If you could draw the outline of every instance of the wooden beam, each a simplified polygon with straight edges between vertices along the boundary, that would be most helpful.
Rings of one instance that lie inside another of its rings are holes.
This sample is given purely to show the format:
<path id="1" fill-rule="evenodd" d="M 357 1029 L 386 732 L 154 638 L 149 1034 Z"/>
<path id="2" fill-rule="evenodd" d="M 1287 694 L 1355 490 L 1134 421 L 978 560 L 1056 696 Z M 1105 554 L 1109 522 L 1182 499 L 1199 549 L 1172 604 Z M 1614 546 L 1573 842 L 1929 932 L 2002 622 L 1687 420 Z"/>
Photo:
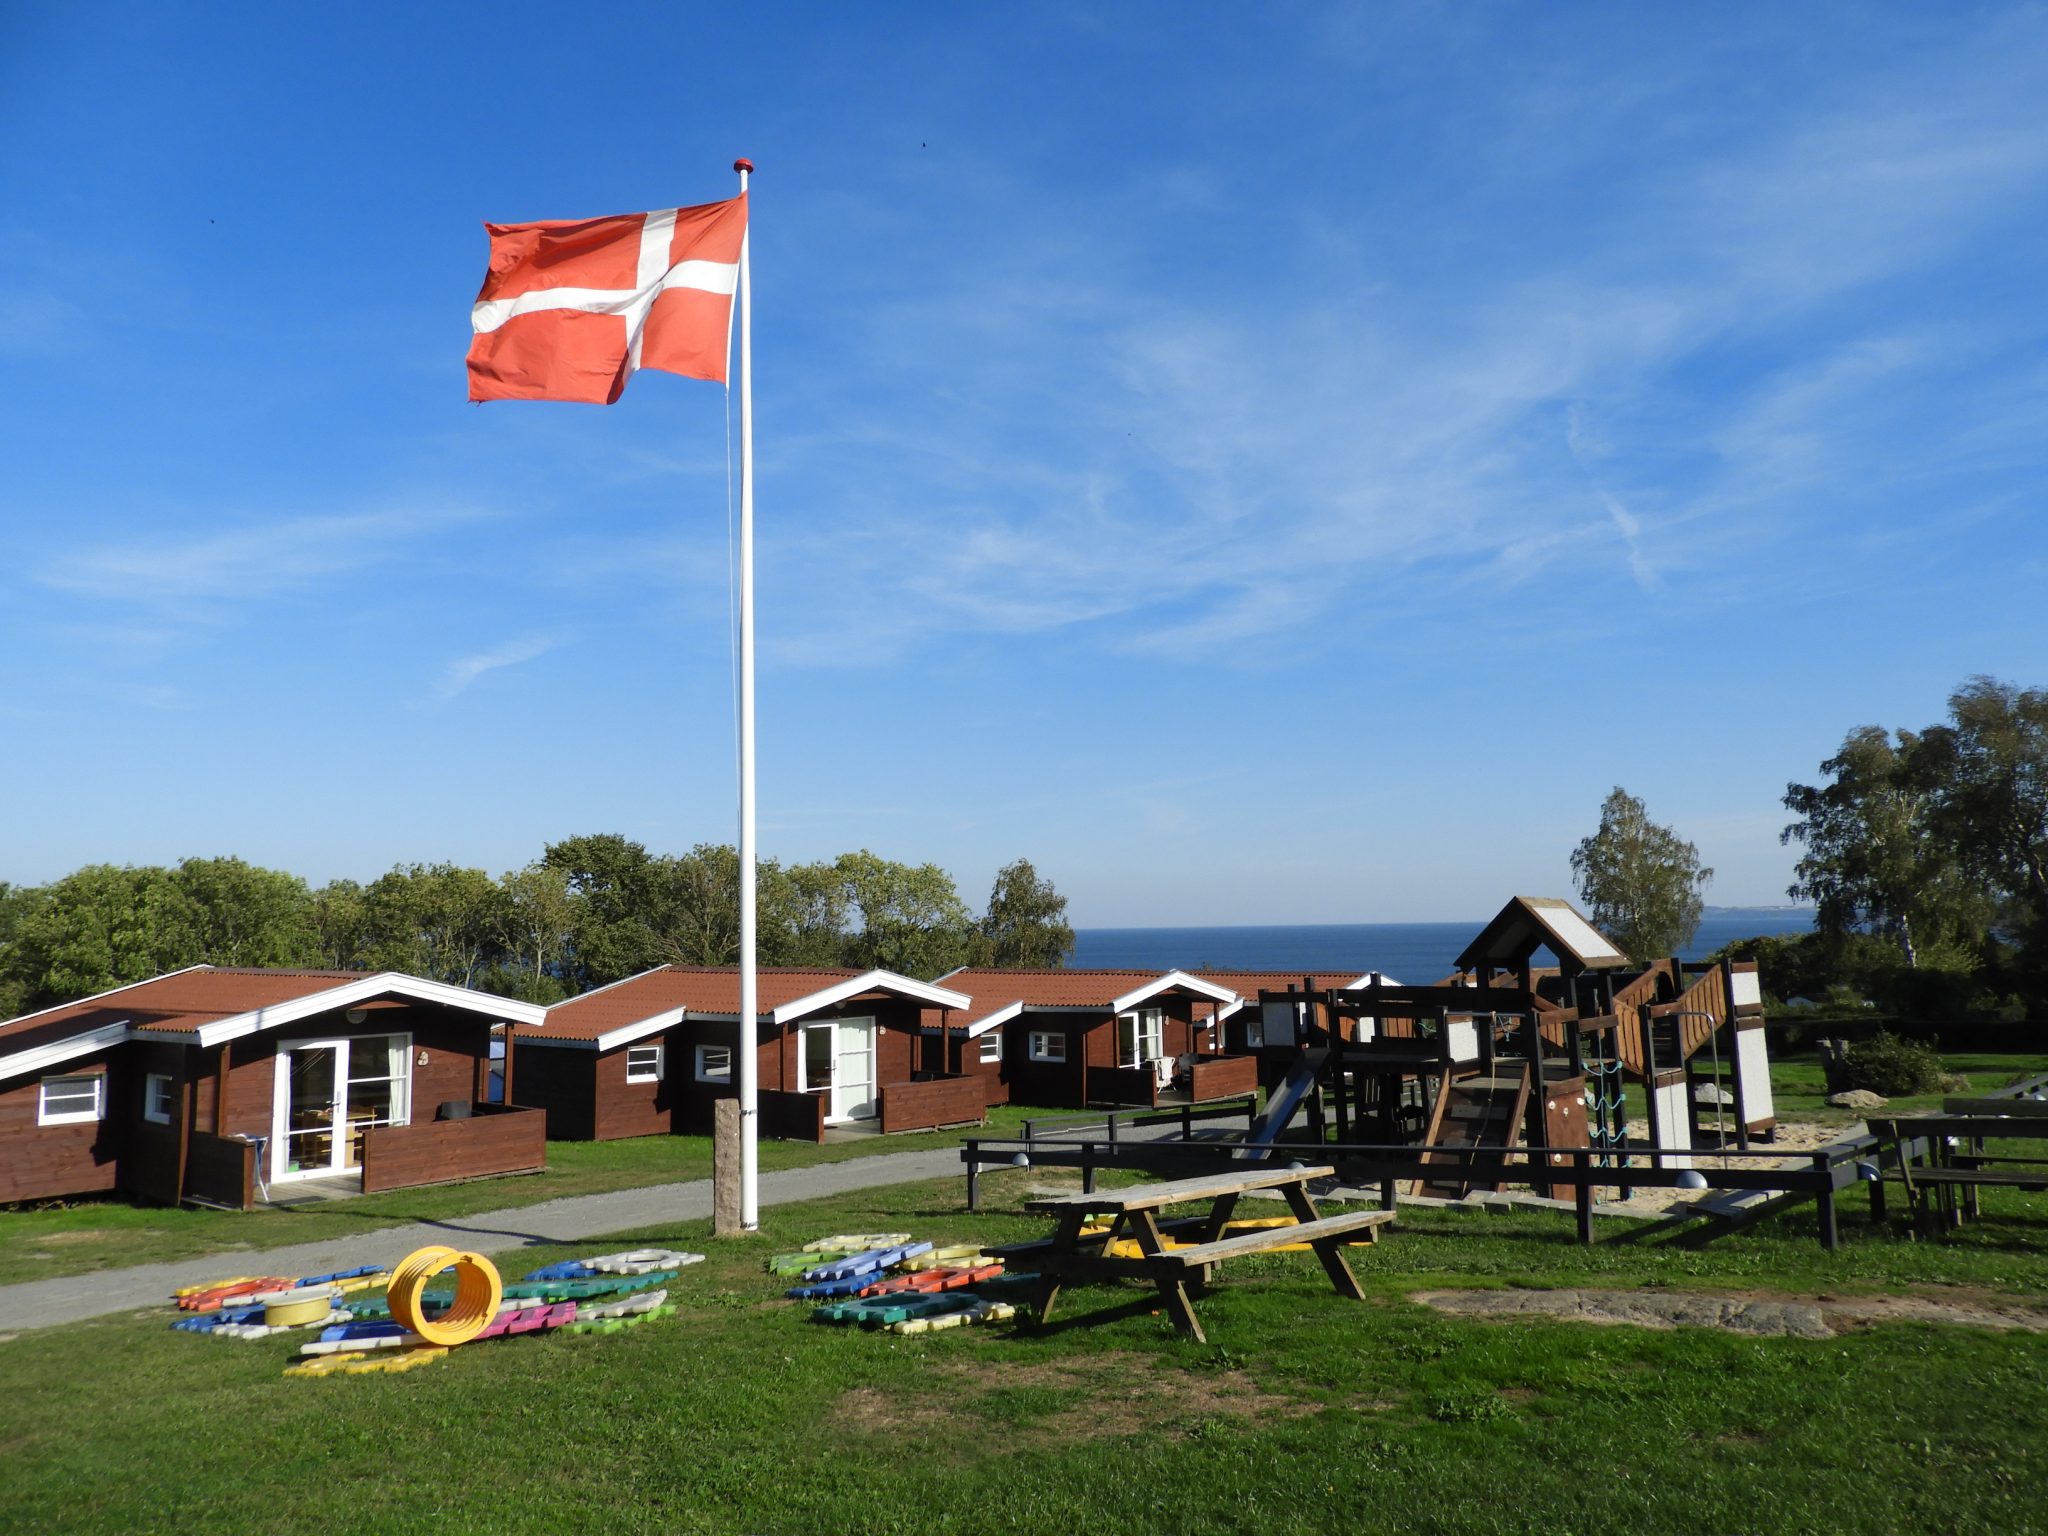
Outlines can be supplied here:
<path id="1" fill-rule="evenodd" d="M 228 1133 L 226 1126 L 228 1098 L 228 1085 L 232 1064 L 232 1041 L 224 1041 L 220 1048 L 216 1078 L 213 1135 L 225 1137 Z"/>
<path id="2" fill-rule="evenodd" d="M 196 1086 L 192 1069 L 192 1060 L 196 1052 L 186 1051 L 186 1060 L 180 1073 L 180 1118 L 177 1166 L 173 1205 L 181 1205 L 184 1199 L 187 1171 L 189 1165 L 193 1124 L 197 1103 Z"/>

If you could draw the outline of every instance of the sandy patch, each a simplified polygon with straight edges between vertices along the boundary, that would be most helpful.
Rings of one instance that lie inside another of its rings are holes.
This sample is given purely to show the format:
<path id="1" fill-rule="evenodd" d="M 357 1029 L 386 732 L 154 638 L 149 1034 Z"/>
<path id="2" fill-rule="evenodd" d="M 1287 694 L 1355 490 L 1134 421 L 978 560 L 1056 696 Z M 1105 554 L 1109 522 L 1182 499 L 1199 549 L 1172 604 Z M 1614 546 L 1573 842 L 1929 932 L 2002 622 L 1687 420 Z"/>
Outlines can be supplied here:
<path id="1" fill-rule="evenodd" d="M 1665 1330 L 1683 1327 L 1708 1327 L 1750 1336 L 1822 1339 L 1884 1323 L 1929 1323 L 2010 1331 L 2048 1332 L 2048 1312 L 2015 1304 L 1914 1296 L 1776 1298 L 1756 1295 L 1719 1295 L 1641 1290 L 1562 1290 L 1542 1291 L 1442 1291 L 1413 1293 L 1410 1299 L 1451 1315 L 1486 1317 L 1536 1317 L 1604 1325 L 1626 1325 Z"/>
<path id="2" fill-rule="evenodd" d="M 1236 1370 L 1192 1371 L 1175 1368 L 1127 1351 L 1067 1361 L 1047 1362 L 949 1362 L 934 1369 L 930 1388 L 913 1396 L 859 1386 L 841 1395 L 832 1417 L 862 1432 L 890 1435 L 932 1430 L 985 1415 L 985 1405 L 998 1394 L 1034 1389 L 1081 1393 L 1079 1401 L 1045 1414 L 1010 1432 L 1019 1446 L 1134 1434 L 1178 1421 L 1299 1417 L 1315 1413 L 1319 1406 L 1262 1390 L 1246 1373 Z"/>
<path id="3" fill-rule="evenodd" d="M 1725 1154 L 1726 1166 L 1733 1169 L 1768 1168 L 1797 1153 L 1814 1150 L 1862 1129 L 1860 1122 L 1852 1126 L 1811 1122 L 1781 1122 L 1776 1128 L 1775 1141 L 1753 1143 L 1754 1150 L 1747 1152 L 1731 1151 Z M 1636 1188 L 1628 1201 L 1614 1201 L 1612 1186 L 1597 1189 L 1594 1198 L 1613 1211 L 1653 1215 L 1702 1198 L 1698 1192 L 1673 1188 Z M 1694 1166 L 1705 1169 L 1722 1167 L 1724 1154 L 1715 1148 L 1693 1153 Z M 1570 1192 L 1561 1188 L 1556 1192 L 1567 1199 Z M 1526 1191 L 1527 1184 L 1509 1187 Z M 1709 1191 L 1709 1195 L 1729 1192 Z"/>

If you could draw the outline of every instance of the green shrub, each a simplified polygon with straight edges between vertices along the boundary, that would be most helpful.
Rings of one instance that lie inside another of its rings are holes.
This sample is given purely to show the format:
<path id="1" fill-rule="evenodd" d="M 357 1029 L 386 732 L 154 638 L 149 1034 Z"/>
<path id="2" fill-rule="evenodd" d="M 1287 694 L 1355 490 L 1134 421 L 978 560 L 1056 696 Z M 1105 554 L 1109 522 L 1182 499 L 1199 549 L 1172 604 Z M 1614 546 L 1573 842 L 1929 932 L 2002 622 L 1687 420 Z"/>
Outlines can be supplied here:
<path id="1" fill-rule="evenodd" d="M 1929 1093 L 1939 1089 L 1944 1071 L 1938 1053 L 1931 1047 L 1881 1030 L 1870 1039 L 1850 1045 L 1847 1058 L 1847 1075 L 1850 1086 L 1889 1097 Z"/>

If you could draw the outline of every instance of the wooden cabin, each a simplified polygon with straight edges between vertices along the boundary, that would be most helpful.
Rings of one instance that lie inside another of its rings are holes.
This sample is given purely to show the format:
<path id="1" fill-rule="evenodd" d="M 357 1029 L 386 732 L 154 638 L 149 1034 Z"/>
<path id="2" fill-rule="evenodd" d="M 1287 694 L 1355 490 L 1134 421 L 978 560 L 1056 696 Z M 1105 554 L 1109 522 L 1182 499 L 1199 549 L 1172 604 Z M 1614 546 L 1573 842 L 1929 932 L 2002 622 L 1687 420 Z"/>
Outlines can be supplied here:
<path id="1" fill-rule="evenodd" d="M 821 1142 L 828 1126 L 875 1123 L 886 1132 L 981 1121 L 987 1108 L 980 1083 L 947 1070 L 949 1019 L 971 1003 L 963 993 L 884 971 L 841 968 L 763 968 L 758 972 L 757 1013 L 751 1033 L 757 1061 L 762 1135 Z M 737 1094 L 735 1051 L 740 1047 L 739 972 L 735 967 L 660 967 L 549 1008 L 545 1029 L 518 1034 L 515 1072 L 506 1092 L 546 1110 L 551 1138 L 589 1140 L 672 1133 L 710 1134 L 716 1100 Z M 926 1012 L 937 1014 L 936 1035 L 924 1031 Z"/>
<path id="2" fill-rule="evenodd" d="M 348 1180 L 366 1192 L 545 1167 L 544 1118 L 486 1100 L 492 1030 L 500 1022 L 541 1026 L 541 1008 L 395 973 L 218 968 L 200 965 L 0 1024 L 0 1202 L 115 1192 L 162 1203 L 192 1201 L 244 1209 L 307 1180 Z"/>
<path id="3" fill-rule="evenodd" d="M 973 997 L 953 1046 L 955 1070 L 996 1078 L 1009 1101 L 1047 1106 L 1152 1105 L 1214 1099 L 1252 1091 L 1258 1082 L 1255 1062 L 1225 1054 L 1218 1038 L 1223 1011 L 1241 1003 L 1238 992 L 1205 976 L 1118 969 L 963 969 L 941 979 L 945 986 Z"/>

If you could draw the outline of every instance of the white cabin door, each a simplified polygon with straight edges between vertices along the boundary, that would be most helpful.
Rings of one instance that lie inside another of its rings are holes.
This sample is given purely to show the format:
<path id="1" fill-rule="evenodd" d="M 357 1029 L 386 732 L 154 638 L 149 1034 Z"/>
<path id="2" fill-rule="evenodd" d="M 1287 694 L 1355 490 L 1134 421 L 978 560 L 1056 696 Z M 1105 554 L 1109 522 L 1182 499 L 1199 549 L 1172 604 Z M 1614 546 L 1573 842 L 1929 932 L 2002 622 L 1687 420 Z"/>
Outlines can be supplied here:
<path id="1" fill-rule="evenodd" d="M 277 1053 L 271 1179 L 276 1180 L 323 1175 L 340 1171 L 345 1166 L 346 1138 L 336 1133 L 343 1120 L 344 1046 L 341 1042 L 318 1044 L 309 1042 L 282 1049 Z"/>
<path id="2" fill-rule="evenodd" d="M 832 1118 L 841 1120 L 873 1118 L 878 1112 L 876 1088 L 876 1021 L 870 1017 L 837 1019 L 837 1033 Z"/>

